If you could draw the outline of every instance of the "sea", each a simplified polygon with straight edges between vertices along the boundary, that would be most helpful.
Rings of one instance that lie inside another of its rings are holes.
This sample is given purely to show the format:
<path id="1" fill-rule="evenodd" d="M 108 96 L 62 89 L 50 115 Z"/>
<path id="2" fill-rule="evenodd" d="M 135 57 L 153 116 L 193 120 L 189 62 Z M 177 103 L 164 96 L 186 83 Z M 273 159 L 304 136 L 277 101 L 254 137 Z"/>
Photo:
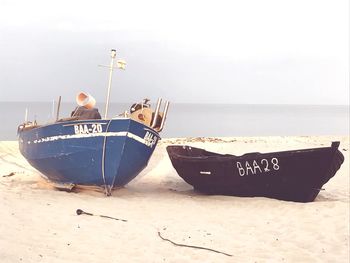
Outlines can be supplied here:
<path id="1" fill-rule="evenodd" d="M 225 137 L 248 136 L 306 136 L 329 135 L 349 135 L 349 105 L 338 106 L 328 105 L 248 105 L 226 104 L 192 104 L 172 103 L 170 105 L 165 127 L 161 135 L 163 138 L 186 137 Z M 0 141 L 9 140 L 17 140 L 17 131 L 18 125 L 24 122 L 26 109 L 28 110 L 28 120 L 32 121 L 36 120 L 40 124 L 51 122 L 55 119 L 56 113 L 55 105 L 51 102 L 0 102 Z M 111 103 L 109 109 L 110 117 L 116 116 L 125 111 L 130 109 L 131 103 Z M 71 111 L 76 107 L 76 103 L 62 103 L 59 115 L 61 118 L 70 116 Z M 101 104 L 96 104 L 102 116 L 105 106 Z"/>

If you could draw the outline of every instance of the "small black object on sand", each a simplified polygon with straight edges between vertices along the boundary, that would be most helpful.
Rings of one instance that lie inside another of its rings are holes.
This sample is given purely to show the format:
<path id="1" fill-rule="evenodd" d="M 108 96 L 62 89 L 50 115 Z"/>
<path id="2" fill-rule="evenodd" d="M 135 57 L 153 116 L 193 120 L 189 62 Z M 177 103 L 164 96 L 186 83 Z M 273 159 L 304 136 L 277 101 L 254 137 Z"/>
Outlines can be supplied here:
<path id="1" fill-rule="evenodd" d="M 9 177 L 15 175 L 15 174 L 16 173 L 12 172 L 9 174 L 1 176 L 4 177 Z"/>
<path id="2" fill-rule="evenodd" d="M 102 215 L 95 215 L 91 213 L 83 211 L 82 209 L 77 209 L 76 212 L 77 215 L 85 214 L 86 215 L 93 216 L 97 216 L 110 219 L 116 220 L 120 221 L 127 222 L 127 220 L 123 219 L 116 218 L 108 216 Z"/>

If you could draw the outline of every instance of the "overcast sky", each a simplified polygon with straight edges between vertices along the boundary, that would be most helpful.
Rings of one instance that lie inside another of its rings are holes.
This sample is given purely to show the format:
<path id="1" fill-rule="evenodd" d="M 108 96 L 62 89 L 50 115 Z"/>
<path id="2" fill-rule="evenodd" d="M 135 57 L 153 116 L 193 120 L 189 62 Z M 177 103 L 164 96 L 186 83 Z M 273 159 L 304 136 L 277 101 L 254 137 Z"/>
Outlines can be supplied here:
<path id="1" fill-rule="evenodd" d="M 175 102 L 253 104 L 349 104 L 349 0 L 298 0 L 174 1 L 115 1 L 62 0 L 58 1 L 36 0 L 0 0 L 0 101 L 51 101 L 61 95 L 64 101 L 73 101 L 77 92 L 81 90 L 91 92 L 99 103 L 105 101 L 108 76 L 107 69 L 97 67 L 98 64 L 110 64 L 109 52 L 111 48 L 117 49 L 118 57 L 127 60 L 127 71 L 116 71 L 113 78 L 112 102 L 134 102 L 148 96 L 154 100 L 160 96 Z"/>

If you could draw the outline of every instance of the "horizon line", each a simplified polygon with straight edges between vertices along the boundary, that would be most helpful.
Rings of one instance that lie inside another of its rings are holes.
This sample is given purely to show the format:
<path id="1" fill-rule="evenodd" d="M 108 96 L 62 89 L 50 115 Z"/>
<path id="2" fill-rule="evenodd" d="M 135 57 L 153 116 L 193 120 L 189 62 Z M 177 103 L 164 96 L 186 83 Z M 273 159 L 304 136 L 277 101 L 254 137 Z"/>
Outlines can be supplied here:
<path id="1" fill-rule="evenodd" d="M 170 101 L 171 104 L 184 104 L 205 105 L 248 105 L 246 106 L 253 105 L 259 105 L 263 106 L 265 105 L 284 106 L 340 106 L 349 107 L 350 105 L 350 104 L 316 104 L 294 103 L 242 103 L 214 102 L 172 102 Z M 53 101 L 0 101 L 0 103 L 53 103 Z M 131 104 L 136 102 L 122 102 L 118 101 L 120 102 L 109 102 L 112 104 Z M 61 103 L 77 103 L 74 101 L 65 101 Z M 96 104 L 105 104 L 105 102 L 96 102 Z M 56 105 L 57 101 L 55 101 Z"/>

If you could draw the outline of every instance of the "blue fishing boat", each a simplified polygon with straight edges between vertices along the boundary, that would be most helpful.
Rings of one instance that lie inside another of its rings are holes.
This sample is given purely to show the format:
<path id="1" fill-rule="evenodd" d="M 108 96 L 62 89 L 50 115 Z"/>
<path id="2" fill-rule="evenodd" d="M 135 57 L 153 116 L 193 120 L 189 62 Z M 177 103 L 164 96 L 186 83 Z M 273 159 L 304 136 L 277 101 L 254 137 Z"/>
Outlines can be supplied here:
<path id="1" fill-rule="evenodd" d="M 134 104 L 131 108 L 129 113 L 125 112 L 120 116 L 113 118 L 107 118 L 111 80 L 110 76 L 106 107 L 105 118 L 82 118 L 78 116 L 62 119 L 57 119 L 54 123 L 43 125 L 26 121 L 25 123 L 20 125 L 18 131 L 20 152 L 34 168 L 41 172 L 43 176 L 52 182 L 59 188 L 72 188 L 76 185 L 102 186 L 109 196 L 114 188 L 124 186 L 139 174 L 146 166 L 160 138 L 159 134 L 163 129 L 168 109 L 169 102 L 165 103 L 164 111 L 160 112 L 162 100 L 158 99 L 156 110 L 152 111 L 147 98 L 144 102 Z M 89 94 L 81 93 L 77 96 L 78 106 L 94 105 L 95 101 Z M 115 57 L 112 52 L 111 73 L 114 66 L 113 61 Z"/>

